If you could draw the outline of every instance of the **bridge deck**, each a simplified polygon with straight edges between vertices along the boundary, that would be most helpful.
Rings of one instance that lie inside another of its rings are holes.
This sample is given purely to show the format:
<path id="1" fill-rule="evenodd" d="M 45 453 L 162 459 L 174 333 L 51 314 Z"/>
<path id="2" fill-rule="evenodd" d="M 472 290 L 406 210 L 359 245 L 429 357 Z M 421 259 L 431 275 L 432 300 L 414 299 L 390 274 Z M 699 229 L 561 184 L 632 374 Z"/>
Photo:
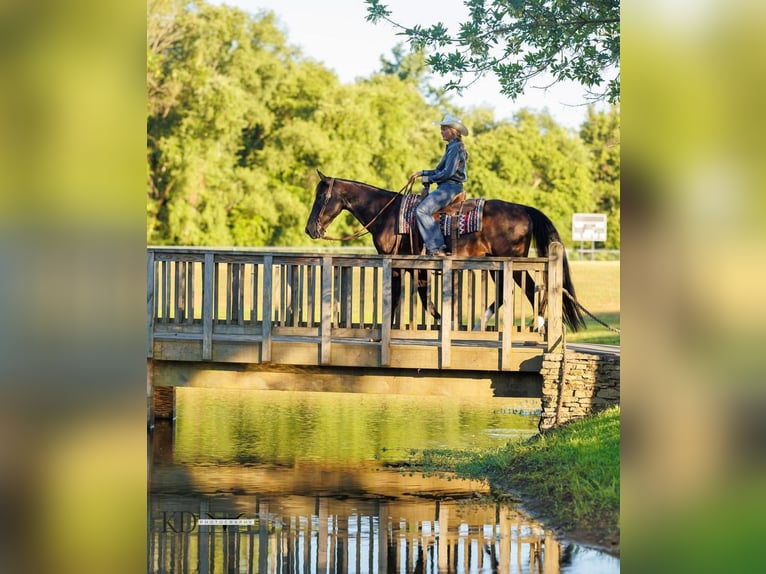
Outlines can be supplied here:
<path id="1" fill-rule="evenodd" d="M 315 366 L 496 371 L 539 371 L 544 352 L 555 351 L 561 343 L 561 269 L 564 247 L 553 243 L 548 258 L 458 258 L 435 259 L 423 257 L 265 251 L 254 249 L 229 249 L 154 247 L 148 249 L 147 317 L 148 321 L 147 356 L 155 360 L 194 361 Z M 419 285 L 440 317 L 433 317 L 416 296 Z M 391 286 L 395 280 L 403 283 L 400 304 L 396 307 Z M 536 316 L 543 314 L 547 327 L 542 334 L 535 330 Z M 487 320 L 483 311 L 493 303 L 501 310 Z M 530 303 L 523 294 L 531 281 L 535 299 Z M 547 308 L 541 312 L 544 296 L 548 299 Z"/>

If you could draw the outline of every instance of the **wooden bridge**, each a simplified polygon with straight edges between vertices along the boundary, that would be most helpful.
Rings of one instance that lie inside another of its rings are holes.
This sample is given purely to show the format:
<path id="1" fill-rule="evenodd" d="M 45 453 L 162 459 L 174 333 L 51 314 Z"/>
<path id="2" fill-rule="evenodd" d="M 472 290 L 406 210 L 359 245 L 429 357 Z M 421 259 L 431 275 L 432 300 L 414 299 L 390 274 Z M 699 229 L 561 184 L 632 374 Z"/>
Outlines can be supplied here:
<path id="1" fill-rule="evenodd" d="M 562 280 L 563 246 L 553 243 L 547 258 L 436 258 L 324 252 L 303 252 L 250 249 L 155 247 L 148 248 L 147 353 L 151 361 L 169 361 L 369 368 L 539 372 L 544 352 L 560 352 L 562 336 Z M 418 273 L 423 279 L 429 298 L 441 318 L 435 318 L 423 306 L 416 293 Z M 401 273 L 403 284 L 401 302 L 397 309 L 392 294 L 392 280 Z M 543 298 L 547 294 L 546 327 L 542 334 L 535 329 Z M 528 281 L 535 282 L 535 298 L 531 304 L 524 295 Z M 492 302 L 500 311 L 488 320 L 483 313 Z M 503 270 L 503 281 L 495 283 L 493 276 Z M 520 278 L 521 286 L 513 282 L 514 272 Z"/>

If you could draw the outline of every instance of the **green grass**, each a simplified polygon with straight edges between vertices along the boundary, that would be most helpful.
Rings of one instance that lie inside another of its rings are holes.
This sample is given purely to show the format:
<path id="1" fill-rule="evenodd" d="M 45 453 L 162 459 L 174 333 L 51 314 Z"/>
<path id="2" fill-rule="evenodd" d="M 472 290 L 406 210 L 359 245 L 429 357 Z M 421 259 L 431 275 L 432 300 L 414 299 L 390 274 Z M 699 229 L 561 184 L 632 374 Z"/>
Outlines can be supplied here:
<path id="1" fill-rule="evenodd" d="M 576 290 L 576 297 L 580 304 L 603 322 L 616 329 L 620 329 L 620 261 L 569 261 L 572 280 Z M 583 342 L 616 345 L 620 345 L 620 335 L 601 325 L 589 316 L 585 315 L 587 329 L 576 333 L 567 331 L 567 342 Z"/>
<path id="2" fill-rule="evenodd" d="M 584 540 L 614 548 L 619 542 L 620 463 L 620 408 L 614 407 L 600 413 L 553 430 L 524 442 L 512 443 L 500 448 L 470 451 L 430 450 L 419 452 L 411 463 L 427 473 L 453 472 L 460 478 L 488 479 L 500 494 L 516 493 L 521 495 L 526 506 L 550 524 Z"/>

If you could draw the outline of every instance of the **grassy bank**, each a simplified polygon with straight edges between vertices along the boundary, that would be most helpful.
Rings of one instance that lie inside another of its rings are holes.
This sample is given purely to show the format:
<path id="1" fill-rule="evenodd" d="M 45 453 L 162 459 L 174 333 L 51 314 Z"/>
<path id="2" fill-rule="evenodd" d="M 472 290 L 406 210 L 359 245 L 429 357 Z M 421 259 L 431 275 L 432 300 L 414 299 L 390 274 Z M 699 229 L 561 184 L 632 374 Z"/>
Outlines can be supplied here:
<path id="1" fill-rule="evenodd" d="M 413 462 L 427 472 L 453 471 L 458 477 L 488 479 L 498 494 L 520 495 L 524 506 L 553 527 L 564 531 L 570 538 L 603 546 L 615 553 L 619 548 L 620 442 L 620 411 L 618 406 L 521 443 L 512 443 L 497 449 L 478 451 L 429 450 L 421 452 Z"/>

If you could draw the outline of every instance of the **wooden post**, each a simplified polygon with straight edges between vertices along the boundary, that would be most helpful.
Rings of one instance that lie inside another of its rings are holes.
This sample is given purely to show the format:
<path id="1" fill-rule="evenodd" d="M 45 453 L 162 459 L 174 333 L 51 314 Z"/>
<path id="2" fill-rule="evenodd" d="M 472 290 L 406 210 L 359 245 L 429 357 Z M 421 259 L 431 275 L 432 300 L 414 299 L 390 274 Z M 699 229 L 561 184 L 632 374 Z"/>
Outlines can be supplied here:
<path id="1" fill-rule="evenodd" d="M 203 270 L 203 306 L 202 310 L 203 324 L 202 359 L 206 361 L 212 360 L 212 339 L 214 319 L 214 274 L 215 264 L 214 262 L 215 252 L 207 252 L 204 257 Z"/>
<path id="2" fill-rule="evenodd" d="M 155 255 L 153 250 L 149 250 L 147 262 L 147 358 L 153 358 L 154 336 L 155 298 L 155 290 L 156 286 L 155 279 Z"/>
<path id="3" fill-rule="evenodd" d="M 501 370 L 512 370 L 512 339 L 513 327 L 514 307 L 513 292 L 514 288 L 513 269 L 513 261 L 508 259 L 503 262 L 503 276 L 504 280 L 502 288 L 502 321 L 503 325 L 502 336 Z"/>
<path id="4" fill-rule="evenodd" d="M 322 259 L 321 310 L 321 317 L 320 334 L 321 338 L 320 343 L 320 365 L 329 365 L 331 356 L 332 309 L 333 301 L 333 295 L 332 291 L 333 283 L 333 263 L 331 255 L 324 255 Z"/>
<path id="5" fill-rule="evenodd" d="M 261 362 L 266 363 L 271 362 L 272 342 L 273 285 L 273 255 L 265 255 L 263 266 L 262 324 Z"/>
<path id="6" fill-rule="evenodd" d="M 341 286 L 339 298 L 340 316 L 340 326 L 347 328 L 352 328 L 352 319 L 353 267 L 349 266 L 338 267 L 340 274 L 340 284 Z"/>
<path id="7" fill-rule="evenodd" d="M 231 299 L 231 313 L 228 319 L 233 323 L 243 325 L 242 316 L 242 300 L 243 292 L 242 280 L 243 276 L 242 271 L 243 265 L 239 263 L 228 263 L 229 271 L 228 276 L 231 282 L 231 287 L 229 291 L 229 295 Z"/>
<path id="8" fill-rule="evenodd" d="M 185 262 L 180 260 L 174 261 L 175 274 L 174 303 L 174 323 L 178 324 L 182 322 L 185 311 L 186 304 L 185 299 L 186 292 L 185 275 Z"/>
<path id="9" fill-rule="evenodd" d="M 383 256 L 382 289 L 382 315 L 381 322 L 380 363 L 382 367 L 390 366 L 392 307 L 392 260 L 390 256 Z"/>
<path id="10" fill-rule="evenodd" d="M 162 283 L 162 322 L 169 323 L 170 309 L 170 282 L 169 261 L 163 259 L 161 263 Z"/>
<path id="11" fill-rule="evenodd" d="M 549 245 L 548 270 L 548 280 L 547 284 L 548 294 L 548 307 L 547 352 L 554 352 L 563 347 L 562 342 L 562 321 L 563 311 L 562 307 L 563 287 L 563 266 L 564 248 L 562 243 L 554 242 Z"/>
<path id="12" fill-rule="evenodd" d="M 441 320 L 440 343 L 440 368 L 449 368 L 451 361 L 451 343 L 453 292 L 452 277 L 453 279 L 452 260 L 445 257 L 442 260 L 442 307 Z"/>

